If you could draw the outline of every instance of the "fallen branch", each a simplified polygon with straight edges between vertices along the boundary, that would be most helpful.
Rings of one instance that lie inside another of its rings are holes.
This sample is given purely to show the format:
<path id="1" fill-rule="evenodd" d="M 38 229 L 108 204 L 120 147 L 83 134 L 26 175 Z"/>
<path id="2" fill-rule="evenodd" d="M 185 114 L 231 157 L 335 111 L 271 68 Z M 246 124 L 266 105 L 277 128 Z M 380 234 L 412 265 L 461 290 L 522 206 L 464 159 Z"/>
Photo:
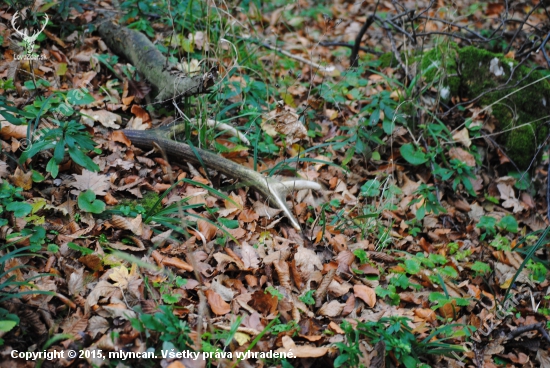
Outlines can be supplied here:
<path id="1" fill-rule="evenodd" d="M 125 57 L 149 82 L 155 86 L 157 91 L 156 102 L 160 102 L 177 97 L 185 97 L 205 93 L 214 83 L 215 73 L 210 72 L 203 75 L 189 76 L 182 72 L 176 71 L 171 71 L 171 65 L 151 41 L 144 35 L 128 28 L 119 26 L 111 21 L 105 21 L 98 25 L 98 31 L 103 40 L 114 53 Z"/>
<path id="2" fill-rule="evenodd" d="M 178 159 L 178 162 L 190 161 L 196 163 L 202 163 L 208 168 L 213 169 L 229 177 L 240 180 L 244 184 L 259 192 L 275 206 L 282 210 L 296 230 L 301 230 L 300 224 L 286 205 L 286 196 L 289 191 L 304 189 L 320 190 L 321 186 L 317 183 L 310 181 L 293 179 L 282 181 L 270 177 L 266 177 L 259 173 L 208 151 L 197 148 L 192 148 L 187 144 L 173 140 L 177 134 L 185 132 L 185 123 L 178 124 L 146 131 L 140 130 L 123 130 L 124 134 L 137 146 L 146 149 L 152 149 L 156 144 L 169 155 Z"/>

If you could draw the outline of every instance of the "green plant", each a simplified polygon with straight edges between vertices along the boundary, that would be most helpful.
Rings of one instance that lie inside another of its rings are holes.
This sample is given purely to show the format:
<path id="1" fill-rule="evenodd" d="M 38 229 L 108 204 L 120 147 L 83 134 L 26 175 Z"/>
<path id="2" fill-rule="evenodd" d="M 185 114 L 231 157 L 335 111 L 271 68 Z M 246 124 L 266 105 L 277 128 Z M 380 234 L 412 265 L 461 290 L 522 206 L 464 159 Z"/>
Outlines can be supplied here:
<path id="1" fill-rule="evenodd" d="M 445 325 L 435 329 L 426 337 L 419 341 L 409 326 L 410 321 L 407 317 L 394 316 L 381 318 L 378 322 L 357 322 L 356 327 L 345 321 L 340 325 L 345 333 L 346 341 L 334 344 L 339 348 L 340 354 L 334 361 L 334 367 L 359 367 L 359 358 L 362 354 L 359 348 L 360 338 L 366 337 L 370 345 L 375 345 L 379 342 L 383 342 L 387 353 L 392 352 L 398 361 L 408 368 L 427 367 L 419 358 L 426 355 L 448 355 L 454 352 L 466 352 L 465 346 L 450 344 L 448 340 L 464 337 L 469 337 L 475 329 L 474 327 L 455 324 Z"/>
<path id="2" fill-rule="evenodd" d="M 529 260 L 529 261 L 526 266 L 527 269 L 531 271 L 530 276 L 530 278 L 538 282 L 542 282 L 546 280 L 546 276 L 548 272 L 548 270 L 544 264 L 540 262 L 534 262 L 533 260 Z"/>
<path id="3" fill-rule="evenodd" d="M 55 178 L 58 174 L 59 166 L 62 162 L 65 156 L 66 151 L 68 151 L 70 158 L 77 164 L 91 171 L 99 171 L 99 167 L 85 154 L 94 149 L 95 143 L 90 136 L 85 130 L 85 126 L 73 120 L 66 122 L 61 122 L 57 120 L 53 120 L 59 127 L 45 132 L 40 141 L 32 144 L 28 150 L 21 155 L 19 162 L 24 163 L 27 159 L 31 158 L 41 151 L 54 149 L 53 157 L 48 162 L 46 169 Z"/>
<path id="4" fill-rule="evenodd" d="M 100 214 L 104 212 L 106 206 L 104 202 L 96 198 L 96 194 L 90 189 L 84 192 L 83 192 L 78 195 L 78 200 L 77 202 L 79 207 L 82 211 L 89 212 L 97 214 Z"/>
<path id="5" fill-rule="evenodd" d="M 20 321 L 19 317 L 17 315 L 9 313 L 6 309 L 0 308 L 0 332 L 4 332 L 5 333 L 10 331 L 18 325 L 19 325 Z M 4 346 L 4 340 L 0 338 L 0 346 Z"/>
<path id="6" fill-rule="evenodd" d="M 154 343 L 150 344 L 157 349 L 167 350 L 176 349 L 177 351 L 192 350 L 193 342 L 189 335 L 191 330 L 187 323 L 179 319 L 174 313 L 173 307 L 162 305 L 158 307 L 158 311 L 154 315 L 142 313 L 139 305 L 134 309 L 140 318 L 130 318 L 131 325 L 139 332 L 144 333 L 145 339 L 155 341 L 157 337 L 162 344 Z"/>
<path id="7" fill-rule="evenodd" d="M 307 305 L 314 305 L 315 303 L 314 297 L 313 296 L 315 292 L 315 290 L 308 290 L 305 294 L 299 297 L 299 300 L 306 304 Z"/>
<path id="8" fill-rule="evenodd" d="M 267 286 L 264 292 L 264 293 L 268 293 L 275 297 L 277 297 L 278 300 L 282 300 L 284 299 L 284 295 L 278 291 L 275 287 L 271 286 Z"/>
<path id="9" fill-rule="evenodd" d="M 431 213 L 437 215 L 440 213 L 446 213 L 445 208 L 440 204 L 438 199 L 436 195 L 436 188 L 433 186 L 429 186 L 423 183 L 422 183 L 415 192 L 419 197 L 412 200 L 408 205 L 412 205 L 417 203 L 421 203 L 420 207 L 417 208 L 416 213 L 416 217 L 418 220 L 422 220 L 426 214 Z"/>
<path id="10" fill-rule="evenodd" d="M 215 226 L 231 239 L 237 241 L 225 228 L 221 222 L 211 220 L 205 217 L 202 217 L 188 210 L 204 207 L 204 204 L 186 204 L 190 197 L 185 198 L 164 208 L 161 207 L 162 200 L 180 183 L 184 182 L 201 187 L 210 193 L 234 204 L 238 206 L 233 200 L 226 195 L 215 189 L 202 183 L 187 179 L 182 179 L 174 183 L 174 184 L 160 196 L 148 194 L 144 196 L 145 201 L 125 204 L 117 206 L 104 212 L 105 216 L 114 214 L 132 217 L 135 217 L 141 214 L 145 225 L 154 222 L 171 229 L 188 237 L 189 233 L 185 230 L 189 226 L 193 225 L 189 222 L 182 221 L 181 216 L 183 215 L 196 218 L 198 220 L 203 220 Z M 216 211 L 207 208 L 212 216 Z M 230 221 L 224 224 L 231 226 L 232 222 Z"/>
<path id="11" fill-rule="evenodd" d="M 475 276 L 485 275 L 491 272 L 491 267 L 487 264 L 483 262 L 477 261 L 471 266 L 471 270 L 475 272 Z"/>
<path id="12" fill-rule="evenodd" d="M 8 225 L 10 217 L 28 220 L 24 227 L 18 231 L 10 234 L 5 238 L 6 242 L 0 246 L 0 303 L 13 298 L 19 298 L 31 294 L 39 294 L 54 295 L 50 291 L 37 290 L 32 280 L 51 275 L 39 273 L 18 282 L 17 273 L 31 267 L 14 261 L 18 258 L 38 256 L 35 252 L 39 251 L 46 240 L 46 232 L 43 227 L 30 224 L 32 220 L 37 220 L 38 217 L 32 215 L 41 208 L 41 203 L 30 204 L 25 201 L 21 193 L 23 189 L 14 187 L 5 180 L 0 185 L 0 226 Z M 0 308 L 0 331 L 8 332 L 18 325 L 19 319 L 14 314 L 10 314 L 7 310 Z M 0 339 L 0 347 L 4 340 Z M 29 245 L 23 245 L 26 241 Z"/>

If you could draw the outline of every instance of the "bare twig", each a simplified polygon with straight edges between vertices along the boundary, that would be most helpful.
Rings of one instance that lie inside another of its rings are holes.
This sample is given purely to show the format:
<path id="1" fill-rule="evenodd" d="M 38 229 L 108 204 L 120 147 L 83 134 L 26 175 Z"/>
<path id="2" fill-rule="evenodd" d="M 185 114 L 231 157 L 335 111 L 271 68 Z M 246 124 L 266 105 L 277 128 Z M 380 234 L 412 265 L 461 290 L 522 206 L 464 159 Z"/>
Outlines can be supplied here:
<path id="1" fill-rule="evenodd" d="M 532 331 L 536 330 L 537 331 L 541 334 L 543 338 L 550 342 L 550 337 L 545 329 L 546 322 L 542 322 L 538 323 L 519 327 L 513 331 L 512 331 L 506 336 L 506 340 L 511 340 L 520 335 L 526 332 Z"/>
<path id="2" fill-rule="evenodd" d="M 350 58 L 350 67 L 356 67 L 358 63 L 358 54 L 360 47 L 361 41 L 364 35 L 368 29 L 376 19 L 376 14 L 380 0 L 378 0 L 375 7 L 373 14 L 369 16 L 357 35 L 353 46 Z"/>

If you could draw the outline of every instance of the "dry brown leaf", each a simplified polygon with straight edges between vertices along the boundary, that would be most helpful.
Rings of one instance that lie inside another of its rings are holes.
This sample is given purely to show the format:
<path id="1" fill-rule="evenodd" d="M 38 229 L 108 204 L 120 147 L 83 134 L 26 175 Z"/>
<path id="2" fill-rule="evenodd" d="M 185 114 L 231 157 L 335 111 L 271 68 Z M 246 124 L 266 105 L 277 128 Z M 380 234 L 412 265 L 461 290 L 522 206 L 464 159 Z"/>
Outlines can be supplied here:
<path id="1" fill-rule="evenodd" d="M 511 185 L 504 183 L 497 183 L 497 187 L 500 193 L 500 197 L 505 201 L 501 204 L 505 208 L 513 208 L 514 213 L 522 212 L 524 209 L 519 200 L 515 196 L 515 192 Z"/>
<path id="2" fill-rule="evenodd" d="M 138 105 L 134 104 L 131 109 L 131 112 L 145 124 L 151 121 L 151 118 L 147 111 L 142 108 Z"/>
<path id="3" fill-rule="evenodd" d="M 104 280 L 100 280 L 96 285 L 90 293 L 86 299 L 86 309 L 96 305 L 100 298 L 104 297 L 107 298 L 111 297 L 114 293 L 119 292 L 119 288 Z"/>
<path id="4" fill-rule="evenodd" d="M 358 298 L 362 299 L 368 306 L 372 308 L 376 303 L 376 296 L 375 291 L 371 288 L 365 285 L 354 285 L 353 289 L 354 291 L 354 295 Z"/>
<path id="5" fill-rule="evenodd" d="M 217 261 L 218 265 L 217 264 L 217 269 L 219 272 L 223 272 L 228 264 L 233 263 L 235 263 L 239 268 L 239 269 L 244 269 L 244 264 L 241 268 L 239 264 L 235 259 L 228 255 L 220 252 L 216 252 L 213 257 Z"/>
<path id="6" fill-rule="evenodd" d="M 0 162 L 0 178 L 4 178 L 8 176 L 9 172 L 9 167 L 5 162 L 1 161 Z"/>
<path id="7" fill-rule="evenodd" d="M 293 111 L 295 110 L 288 107 L 278 107 L 269 113 L 266 120 L 262 121 L 261 127 L 266 133 L 272 137 L 282 134 L 286 136 L 287 143 L 294 143 L 294 142 L 307 137 L 307 130 L 299 119 L 299 116 Z"/>
<path id="8" fill-rule="evenodd" d="M 475 159 L 472 154 L 471 154 L 465 150 L 459 147 L 454 147 L 449 150 L 449 156 L 454 159 L 457 159 L 462 162 L 471 167 L 475 167 L 476 163 L 475 164 Z"/>
<path id="9" fill-rule="evenodd" d="M 338 264 L 338 271 L 341 272 L 346 273 L 350 273 L 350 267 L 353 262 L 354 262 L 355 256 L 352 252 L 348 250 L 344 250 L 339 253 L 338 254 L 336 261 Z"/>
<path id="10" fill-rule="evenodd" d="M 258 216 L 262 217 L 266 217 L 269 219 L 271 219 L 277 215 L 283 210 L 279 209 L 276 209 L 268 206 L 265 202 L 261 201 L 256 201 L 253 206 Z"/>
<path id="11" fill-rule="evenodd" d="M 84 286 L 83 277 L 84 268 L 83 267 L 78 269 L 74 272 L 72 272 L 69 278 L 68 285 L 69 294 L 75 296 L 80 295 L 80 293 L 84 290 Z"/>
<path id="12" fill-rule="evenodd" d="M 274 262 L 273 263 L 273 264 L 277 273 L 279 280 L 280 285 L 284 287 L 285 289 L 290 290 L 291 290 L 290 276 L 290 272 L 289 267 L 287 262 L 283 260 L 279 260 Z"/>
<path id="13" fill-rule="evenodd" d="M 170 257 L 164 256 L 159 252 L 156 250 L 151 253 L 151 255 L 153 258 L 159 265 L 177 267 L 175 268 L 181 269 L 187 271 L 193 271 L 193 267 L 189 264 L 184 261 L 174 257 Z"/>
<path id="14" fill-rule="evenodd" d="M 219 294 L 212 290 L 206 290 L 205 294 L 207 298 L 209 306 L 216 315 L 225 315 L 231 311 L 230 305 L 223 300 Z"/>
<path id="15" fill-rule="evenodd" d="M 92 339 L 95 339 L 96 335 L 99 333 L 103 334 L 109 329 L 110 325 L 107 319 L 97 315 L 90 317 L 88 324 L 88 328 L 87 330 L 90 334 Z"/>
<path id="16" fill-rule="evenodd" d="M 94 111 L 90 109 L 83 109 L 79 111 L 83 114 L 81 118 L 81 122 L 86 125 L 93 127 L 95 121 L 99 122 L 106 128 L 118 129 L 121 127 L 118 124 L 122 123 L 122 119 L 120 115 L 111 112 L 106 110 L 100 110 Z"/>
<path id="17" fill-rule="evenodd" d="M 72 335 L 76 337 L 80 337 L 80 333 L 86 331 L 88 324 L 88 318 L 78 314 L 73 314 L 66 318 L 64 322 L 60 326 L 63 332 L 63 333 Z"/>
<path id="18" fill-rule="evenodd" d="M 141 236 L 143 233 L 143 228 L 142 217 L 140 213 L 138 216 L 133 219 L 126 218 L 122 216 L 117 215 L 113 215 L 110 222 L 115 228 L 119 229 L 128 230 L 132 231 L 135 235 Z"/>
<path id="19" fill-rule="evenodd" d="M 80 262 L 93 271 L 103 270 L 102 260 L 101 259 L 97 254 L 88 254 L 79 258 L 78 261 Z"/>
<path id="20" fill-rule="evenodd" d="M 278 349 L 277 352 L 284 352 L 288 353 L 291 351 L 294 356 L 300 358 L 317 358 L 325 355 L 328 351 L 328 347 L 317 347 L 310 345 L 305 345 L 297 346 L 294 342 L 290 336 L 284 335 L 282 339 L 283 348 Z"/>
<path id="21" fill-rule="evenodd" d="M 12 138 L 18 139 L 22 139 L 27 137 L 27 125 L 14 125 L 6 121 L 0 116 L 0 126 L 1 124 L 0 133 L 0 137 L 5 140 L 8 140 Z"/>
<path id="22" fill-rule="evenodd" d="M 269 293 L 265 293 L 260 290 L 256 290 L 252 295 L 251 300 L 247 304 L 255 310 L 261 313 L 266 316 L 270 314 L 276 314 L 277 310 L 278 302 L 278 298 L 274 296 Z"/>
<path id="23" fill-rule="evenodd" d="M 29 173 L 25 173 L 18 167 L 17 167 L 13 175 L 9 177 L 13 185 L 21 188 L 24 190 L 28 190 L 32 188 L 32 171 L 27 172 Z"/>
<path id="24" fill-rule="evenodd" d="M 471 141 L 469 137 L 469 132 L 467 128 L 463 128 L 463 129 L 456 132 L 452 137 L 455 142 L 457 142 L 462 143 L 468 149 L 471 145 Z"/>
<path id="25" fill-rule="evenodd" d="M 119 130 L 120 131 L 116 131 L 112 132 L 111 138 L 113 141 L 122 143 L 129 147 L 131 146 L 131 141 L 125 136 L 124 132 Z"/>
<path id="26" fill-rule="evenodd" d="M 255 249 L 251 246 L 249 245 L 245 242 L 243 242 L 241 246 L 242 251 L 241 252 L 242 258 L 241 256 L 244 266 L 244 268 L 249 269 L 255 269 L 259 267 L 259 259 Z"/>
<path id="27" fill-rule="evenodd" d="M 332 300 L 332 301 L 326 303 L 319 309 L 318 314 L 323 316 L 330 317 L 337 317 L 340 315 L 344 308 L 345 304 L 340 303 L 336 300 Z"/>
<path id="28" fill-rule="evenodd" d="M 103 196 L 107 194 L 107 192 L 110 188 L 110 182 L 109 178 L 105 175 L 95 173 L 88 170 L 84 169 L 81 175 L 76 174 L 74 175 L 75 181 L 69 184 L 77 190 L 72 190 L 70 194 L 78 195 L 82 191 L 92 190 L 96 195 Z"/>
<path id="29" fill-rule="evenodd" d="M 299 247 L 298 250 L 294 256 L 294 259 L 297 267 L 301 273 L 302 279 L 306 280 L 309 279 L 309 275 L 316 269 L 323 269 L 322 263 L 319 257 L 313 250 L 303 247 Z"/>
<path id="30" fill-rule="evenodd" d="M 214 237 L 217 231 L 217 227 L 213 224 L 207 221 L 203 220 L 198 220 L 197 223 L 198 229 L 200 233 L 204 237 L 207 242 L 211 241 Z"/>
<path id="31" fill-rule="evenodd" d="M 434 311 L 434 310 L 427 308 L 415 308 L 414 311 L 415 315 L 424 321 L 430 322 L 434 322 L 436 319 L 436 315 Z"/>

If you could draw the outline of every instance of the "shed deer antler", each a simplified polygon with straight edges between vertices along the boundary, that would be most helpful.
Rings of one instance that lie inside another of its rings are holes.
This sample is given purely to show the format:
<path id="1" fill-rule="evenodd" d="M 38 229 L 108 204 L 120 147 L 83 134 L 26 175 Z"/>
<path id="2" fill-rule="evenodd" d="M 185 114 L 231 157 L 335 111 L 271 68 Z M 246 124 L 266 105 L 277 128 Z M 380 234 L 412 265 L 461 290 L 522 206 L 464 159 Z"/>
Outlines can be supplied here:
<path id="1" fill-rule="evenodd" d="M 49 20 L 48 14 L 45 14 L 45 20 L 42 27 L 39 31 L 35 31 L 32 35 L 28 36 L 28 32 L 27 28 L 22 31 L 19 30 L 15 23 L 17 19 L 21 15 L 17 11 L 13 16 L 11 20 L 12 27 L 18 35 L 22 38 L 23 42 L 25 42 L 25 46 L 27 53 L 31 53 L 34 48 L 34 44 L 39 34 L 43 32 Z"/>

